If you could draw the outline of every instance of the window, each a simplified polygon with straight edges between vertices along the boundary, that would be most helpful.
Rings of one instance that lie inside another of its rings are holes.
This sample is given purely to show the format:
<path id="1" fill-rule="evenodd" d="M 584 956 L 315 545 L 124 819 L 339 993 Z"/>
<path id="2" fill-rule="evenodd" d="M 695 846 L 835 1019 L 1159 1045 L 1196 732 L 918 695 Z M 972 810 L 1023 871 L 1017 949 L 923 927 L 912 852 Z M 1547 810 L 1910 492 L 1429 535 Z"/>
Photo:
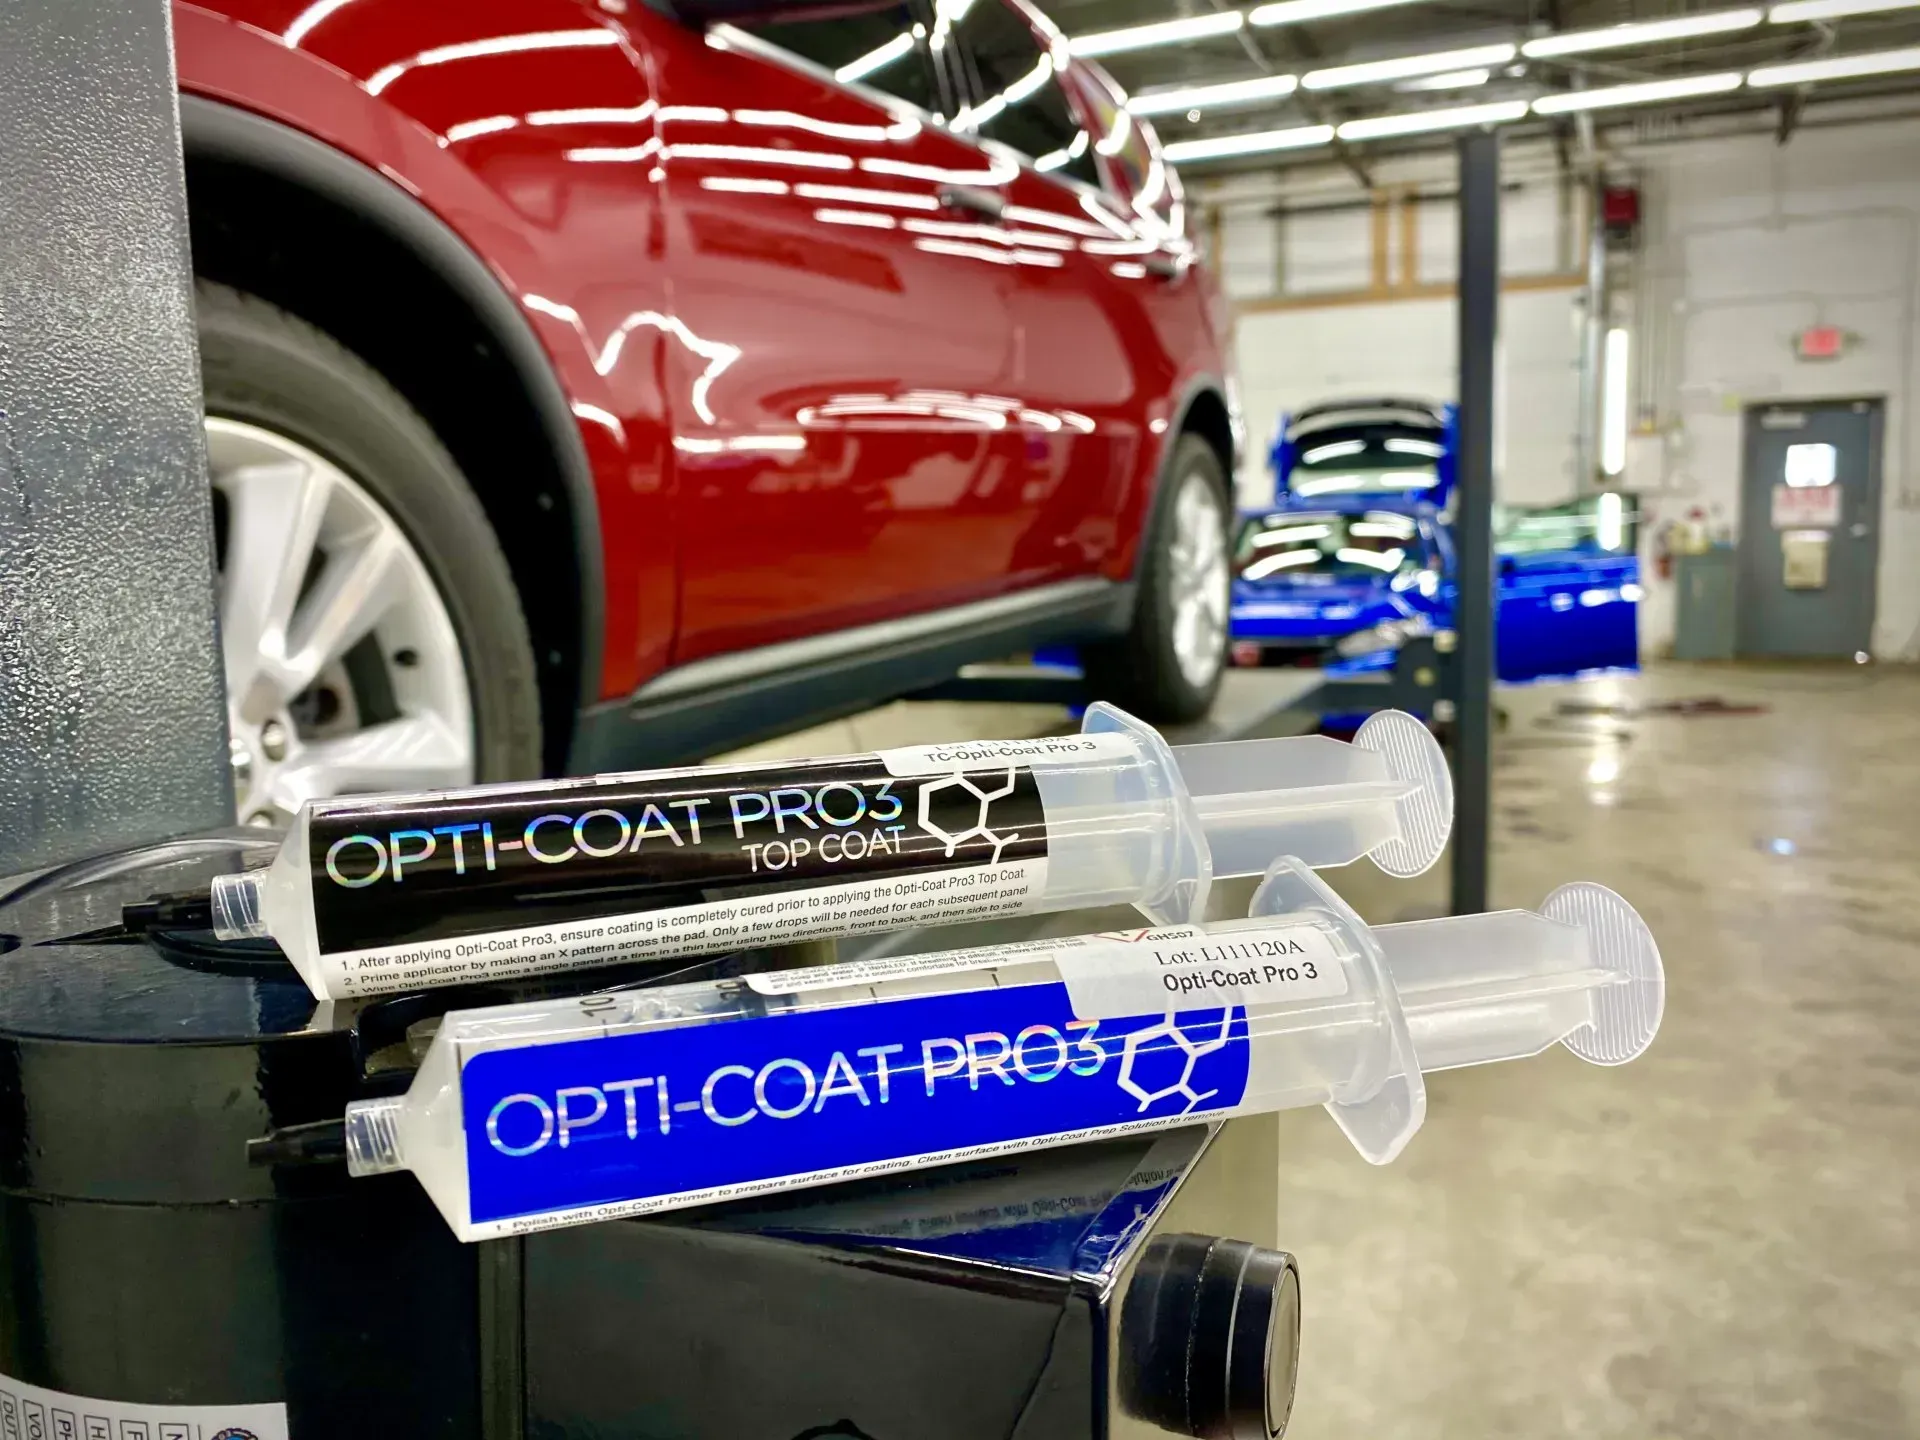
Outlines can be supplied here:
<path id="1" fill-rule="evenodd" d="M 1830 486 L 1835 482 L 1837 471 L 1837 448 L 1831 444 L 1813 443 L 1797 443 L 1786 446 L 1783 477 L 1787 486 L 1797 488 Z"/>
<path id="2" fill-rule="evenodd" d="M 1122 108 L 1105 77 L 1090 70 L 1082 89 L 1091 107 L 1097 153 L 1106 156 L 1126 201 L 1142 219 L 1155 219 L 1168 235 L 1184 234 L 1185 217 L 1178 177 L 1162 160 L 1157 144 L 1147 130 L 1145 122 Z"/>
<path id="3" fill-rule="evenodd" d="M 1295 457 L 1286 483 L 1290 491 L 1301 498 L 1340 492 L 1420 491 L 1438 485 L 1438 463 L 1444 452 L 1442 430 L 1390 420 L 1358 419 L 1294 430 Z"/>
<path id="4" fill-rule="evenodd" d="M 953 118 L 953 130 L 1000 142 L 1032 161 L 1036 168 L 1097 185 L 1098 175 L 1088 135 L 1081 127 L 1053 71 L 1053 59 L 1039 43 L 1025 20 L 1001 0 L 937 0 L 934 40 L 943 47 L 947 34 L 957 35 L 973 101 Z"/>
<path id="5" fill-rule="evenodd" d="M 1569 551 L 1631 552 L 1637 548 L 1637 514 L 1629 509 L 1625 499 L 1619 493 L 1609 492 L 1551 506 L 1496 505 L 1496 551 L 1503 556 L 1551 555 Z"/>
<path id="6" fill-rule="evenodd" d="M 1370 511 L 1360 514 L 1279 510 L 1247 521 L 1240 533 L 1234 559 L 1235 574 L 1245 582 L 1294 575 L 1311 577 L 1302 583 L 1324 584 L 1339 580 L 1376 579 L 1382 575 L 1396 577 L 1395 590 L 1417 584 L 1420 573 L 1433 570 L 1434 557 L 1416 519 L 1393 511 Z"/>
<path id="7" fill-rule="evenodd" d="M 736 27 L 830 72 L 839 81 L 878 90 L 933 114 L 947 114 L 928 52 L 927 26 L 919 20 L 915 7 L 904 4 L 832 18 L 773 19 L 737 24 Z"/>

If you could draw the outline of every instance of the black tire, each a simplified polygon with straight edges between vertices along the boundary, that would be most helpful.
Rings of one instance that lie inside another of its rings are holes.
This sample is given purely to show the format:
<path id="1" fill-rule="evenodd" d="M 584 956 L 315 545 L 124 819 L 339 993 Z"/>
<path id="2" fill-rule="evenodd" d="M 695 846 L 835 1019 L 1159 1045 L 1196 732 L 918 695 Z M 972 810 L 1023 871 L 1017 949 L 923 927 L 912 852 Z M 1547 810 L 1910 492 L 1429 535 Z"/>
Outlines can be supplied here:
<path id="1" fill-rule="evenodd" d="M 1182 669 L 1174 645 L 1175 570 L 1172 554 L 1178 496 L 1188 484 L 1203 483 L 1211 487 L 1220 505 L 1223 547 L 1229 545 L 1233 508 L 1220 457 L 1210 444 L 1195 434 L 1179 436 L 1161 490 L 1156 497 L 1138 568 L 1138 589 L 1131 628 L 1123 637 L 1084 649 L 1083 661 L 1091 693 L 1153 723 L 1177 723 L 1199 718 L 1211 708 L 1226 667 L 1228 638 L 1223 624 L 1217 663 L 1205 683 L 1197 684 Z"/>
<path id="2" fill-rule="evenodd" d="M 476 775 L 481 781 L 536 777 L 542 772 L 540 705 L 531 641 L 509 566 L 482 507 L 451 457 L 421 416 L 372 368 L 324 332 L 258 297 L 201 279 L 195 286 L 204 401 L 208 416 L 249 423 L 296 441 L 331 460 L 377 499 L 404 531 L 431 574 L 458 637 L 474 716 Z"/>

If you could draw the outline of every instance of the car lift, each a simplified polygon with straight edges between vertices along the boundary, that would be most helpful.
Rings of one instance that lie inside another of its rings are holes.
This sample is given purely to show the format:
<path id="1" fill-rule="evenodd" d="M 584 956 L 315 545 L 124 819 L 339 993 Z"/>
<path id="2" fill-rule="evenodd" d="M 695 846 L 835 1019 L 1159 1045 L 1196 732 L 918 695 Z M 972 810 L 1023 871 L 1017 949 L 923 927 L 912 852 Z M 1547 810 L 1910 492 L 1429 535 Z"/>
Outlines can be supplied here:
<path id="1" fill-rule="evenodd" d="M 1404 641 L 1390 669 L 1352 674 L 1311 667 L 1228 670 L 1212 711 L 1200 720 L 1163 729 L 1172 743 L 1188 744 L 1296 733 L 1312 728 L 1325 715 L 1362 715 L 1385 709 L 1399 709 L 1447 723 L 1457 714 L 1457 636 L 1448 630 Z M 970 665 L 952 679 L 908 697 L 912 699 L 1062 706 L 1076 711 L 1098 697 L 1089 690 L 1079 668 L 1057 664 Z"/>

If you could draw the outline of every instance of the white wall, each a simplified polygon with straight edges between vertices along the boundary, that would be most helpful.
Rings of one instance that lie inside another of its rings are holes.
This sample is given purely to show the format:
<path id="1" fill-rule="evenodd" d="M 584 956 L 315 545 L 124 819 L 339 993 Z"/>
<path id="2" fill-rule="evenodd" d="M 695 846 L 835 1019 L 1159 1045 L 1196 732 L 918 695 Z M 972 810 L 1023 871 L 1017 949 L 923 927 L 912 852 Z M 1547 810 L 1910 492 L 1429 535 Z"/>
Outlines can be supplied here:
<path id="1" fill-rule="evenodd" d="M 1640 252 L 1617 272 L 1614 320 L 1631 331 L 1635 420 L 1667 436 L 1664 473 L 1642 494 L 1643 538 L 1667 520 L 1703 511 L 1710 523 L 1738 535 L 1742 405 L 1758 400 L 1885 396 L 1888 419 L 1874 652 L 1884 658 L 1920 659 L 1920 426 L 1913 423 L 1920 324 L 1920 120 L 1803 129 L 1781 148 L 1769 134 L 1638 146 L 1626 131 L 1607 137 L 1610 171 L 1638 178 L 1644 198 Z M 1262 310 L 1260 300 L 1302 301 L 1366 287 L 1371 279 L 1370 215 L 1364 210 L 1270 218 L 1277 196 L 1219 190 L 1230 293 L 1244 302 L 1235 338 L 1251 434 L 1267 440 L 1278 411 L 1341 395 L 1401 392 L 1450 399 L 1455 385 L 1453 302 L 1443 298 Z M 1579 291 L 1508 289 L 1503 297 L 1496 485 L 1503 500 L 1550 504 L 1575 495 Z M 1508 171 L 1529 177 L 1503 204 L 1503 271 L 1509 280 L 1581 268 L 1580 247 L 1567 232 L 1581 223 L 1543 171 L 1541 157 L 1510 146 Z M 1428 285 L 1453 276 L 1455 214 L 1446 201 L 1422 204 L 1412 276 Z M 1841 326 L 1859 338 L 1839 361 L 1799 362 L 1791 346 L 1795 333 L 1816 321 Z M 1652 654 L 1672 643 L 1672 588 L 1648 570 L 1642 641 Z M 1265 490 L 1264 444 L 1241 479 L 1248 498 Z M 1396 173 L 1400 183 L 1444 184 L 1446 168 Z M 1324 175 L 1315 182 L 1320 196 L 1350 182 Z M 1396 218 L 1392 280 L 1404 276 Z"/>
<path id="2" fill-rule="evenodd" d="M 1236 324 L 1236 354 L 1252 446 L 1241 476 L 1241 498 L 1252 504 L 1272 491 L 1265 457 L 1279 413 L 1329 399 L 1383 395 L 1451 401 L 1457 390 L 1456 304 L 1449 296 L 1360 303 L 1318 303 L 1368 289 L 1372 276 L 1372 216 L 1365 208 L 1289 215 L 1277 223 L 1260 211 L 1223 215 L 1224 276 L 1231 296 L 1245 302 Z M 1521 503 L 1554 503 L 1572 494 L 1578 354 L 1576 290 L 1510 290 L 1503 296 L 1495 479 L 1501 498 Z M 1558 200 L 1552 186 L 1540 184 L 1511 196 L 1504 220 L 1502 269 L 1509 278 L 1553 274 L 1559 261 Z M 1420 205 L 1412 276 L 1427 287 L 1450 281 L 1456 270 L 1457 218 L 1449 201 Z M 1390 222 L 1389 276 L 1396 281 L 1407 273 L 1398 212 Z M 1258 301 L 1277 297 L 1308 302 L 1305 308 L 1261 308 Z"/>
<path id="3" fill-rule="evenodd" d="M 1639 157 L 1647 209 L 1642 253 L 1634 269 L 1632 320 L 1637 410 L 1667 435 L 1665 476 L 1642 496 L 1643 535 L 1650 539 L 1660 522 L 1704 510 L 1710 524 L 1738 537 L 1743 405 L 1757 400 L 1886 397 L 1877 613 L 1871 648 L 1881 658 L 1914 658 L 1920 627 L 1920 436 L 1913 423 L 1920 267 L 1920 121 L 1802 131 L 1784 148 L 1758 136 L 1650 149 Z M 1848 354 L 1834 361 L 1800 361 L 1791 346 L 1795 333 L 1816 322 L 1837 325 L 1858 337 Z M 1642 621 L 1643 643 L 1656 651 L 1672 641 L 1672 587 L 1651 578 Z"/>

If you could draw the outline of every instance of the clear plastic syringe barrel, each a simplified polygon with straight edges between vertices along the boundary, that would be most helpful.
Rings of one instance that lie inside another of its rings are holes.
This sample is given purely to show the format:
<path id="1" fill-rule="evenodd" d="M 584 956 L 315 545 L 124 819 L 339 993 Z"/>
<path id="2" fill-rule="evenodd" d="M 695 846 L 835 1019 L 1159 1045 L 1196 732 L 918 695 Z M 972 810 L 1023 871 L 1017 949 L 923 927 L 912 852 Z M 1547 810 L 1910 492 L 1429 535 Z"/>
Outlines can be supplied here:
<path id="1" fill-rule="evenodd" d="M 1365 1158 L 1380 1164 L 1392 1159 L 1419 1128 L 1425 1113 L 1425 1072 L 1528 1057 L 1559 1043 L 1595 1064 L 1620 1065 L 1642 1054 L 1658 1030 L 1664 1007 L 1664 973 L 1657 945 L 1641 917 L 1627 901 L 1602 885 L 1580 882 L 1553 891 L 1536 912 L 1518 910 L 1367 927 L 1325 883 L 1297 860 L 1281 859 L 1269 871 L 1250 905 L 1251 917 L 1320 915 L 1338 924 L 1358 974 L 1377 976 L 1379 1034 L 1372 1053 L 1380 1074 L 1327 1099 L 1327 1109 Z"/>
<path id="2" fill-rule="evenodd" d="M 1383 926 L 1373 932 L 1393 976 L 1423 1072 L 1529 1056 L 1559 1042 L 1592 1064 L 1619 1065 L 1639 1056 L 1657 1030 L 1664 1010 L 1664 978 L 1658 950 L 1640 917 L 1620 896 L 1600 885 L 1581 882 L 1559 887 L 1534 912 L 1517 910 Z"/>
<path id="3" fill-rule="evenodd" d="M 1153 728 L 1102 702 L 1088 709 L 1082 733 L 1127 735 L 1134 742 L 1138 763 L 1059 766 L 1035 772 L 1049 827 L 1049 868 L 1043 910 L 1133 903 L 1162 925 L 1197 919 L 1213 878 L 1262 874 L 1278 855 L 1295 856 L 1314 868 L 1338 867 L 1369 855 L 1387 874 L 1419 875 L 1437 860 L 1450 833 L 1453 794 L 1445 757 L 1424 724 L 1394 710 L 1371 715 L 1349 743 L 1318 735 L 1170 747 Z"/>
<path id="4" fill-rule="evenodd" d="M 1604 887 L 1574 884 L 1554 893 L 1538 914 L 1520 911 L 1369 929 L 1299 861 L 1283 860 L 1271 868 L 1248 919 L 1152 932 L 1131 939 L 1092 936 L 847 964 L 726 981 L 604 994 L 447 1015 L 408 1096 L 354 1103 L 348 1114 L 349 1161 L 356 1175 L 413 1168 L 448 1215 L 459 1217 L 459 1069 L 486 1051 L 753 1020 L 784 1013 L 872 1007 L 877 1032 L 886 1030 L 888 1001 L 1064 985 L 1080 1020 L 1151 1016 L 1169 963 L 1199 975 L 1257 953 L 1312 954 L 1338 968 L 1338 981 L 1292 999 L 1286 983 L 1254 982 L 1245 991 L 1167 1002 L 1164 1009 L 1190 1013 L 1226 1003 L 1244 1006 L 1248 1071 L 1243 1091 L 1223 1113 L 1258 1113 L 1322 1103 L 1368 1161 L 1390 1162 L 1418 1129 L 1426 1111 L 1422 1071 L 1519 1058 L 1560 1042 L 1596 1063 L 1619 1064 L 1643 1051 L 1659 1025 L 1663 986 L 1658 950 L 1633 908 Z M 935 1072 L 901 1061 L 893 1069 L 895 1093 L 934 1091 Z M 1180 1123 L 1185 1111 L 1138 1123 Z M 1169 1026 L 1165 1047 L 1188 1049 Z M 1008 1012 L 1017 1019 L 1023 1008 L 1012 993 Z"/>

